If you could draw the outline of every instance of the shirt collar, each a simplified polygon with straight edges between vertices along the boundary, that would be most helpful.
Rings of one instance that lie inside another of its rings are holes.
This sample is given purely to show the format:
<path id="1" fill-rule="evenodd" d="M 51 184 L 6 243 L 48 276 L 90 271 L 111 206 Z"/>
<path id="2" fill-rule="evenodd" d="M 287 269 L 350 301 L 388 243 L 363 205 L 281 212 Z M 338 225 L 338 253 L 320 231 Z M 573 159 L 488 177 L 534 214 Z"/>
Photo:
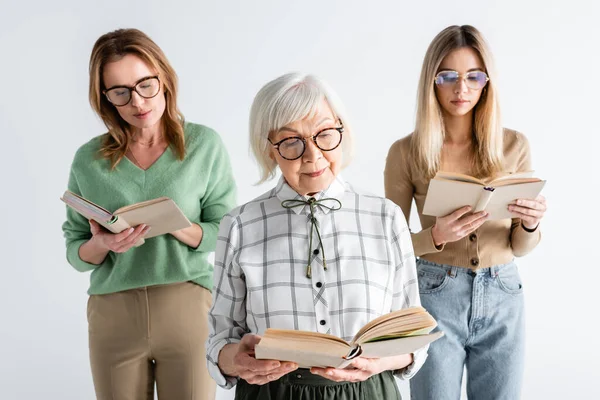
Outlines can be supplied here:
<path id="1" fill-rule="evenodd" d="M 311 197 L 313 197 L 318 201 L 324 199 L 335 199 L 341 202 L 343 196 L 345 192 L 346 186 L 345 182 L 339 174 L 330 185 L 329 187 L 324 190 L 317 193 L 313 196 L 303 196 L 297 193 L 285 180 L 283 176 L 281 176 L 275 189 L 277 197 L 280 201 L 291 200 L 307 200 Z M 297 214 L 303 213 L 306 208 L 310 208 L 307 206 L 291 208 Z M 330 200 L 325 200 L 321 203 L 330 207 L 335 207 L 337 203 Z M 317 207 L 323 213 L 328 214 L 330 210 L 328 207 Z"/>

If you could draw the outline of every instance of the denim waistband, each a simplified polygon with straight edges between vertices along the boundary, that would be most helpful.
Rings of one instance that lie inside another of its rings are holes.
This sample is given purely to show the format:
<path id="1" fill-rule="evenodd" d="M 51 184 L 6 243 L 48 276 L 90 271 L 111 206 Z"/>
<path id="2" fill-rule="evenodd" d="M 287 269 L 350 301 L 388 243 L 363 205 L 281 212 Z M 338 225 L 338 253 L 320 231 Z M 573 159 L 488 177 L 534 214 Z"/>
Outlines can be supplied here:
<path id="1" fill-rule="evenodd" d="M 516 267 L 514 260 L 508 263 L 495 265 L 487 268 L 481 268 L 474 270 L 470 268 L 454 266 L 445 264 L 440 264 L 426 260 L 422 258 L 417 258 L 417 264 L 421 264 L 441 268 L 447 271 L 447 274 L 453 277 L 455 277 L 460 274 L 477 275 L 488 275 L 494 277 L 498 275 L 499 271 L 505 268 L 512 267 Z"/>

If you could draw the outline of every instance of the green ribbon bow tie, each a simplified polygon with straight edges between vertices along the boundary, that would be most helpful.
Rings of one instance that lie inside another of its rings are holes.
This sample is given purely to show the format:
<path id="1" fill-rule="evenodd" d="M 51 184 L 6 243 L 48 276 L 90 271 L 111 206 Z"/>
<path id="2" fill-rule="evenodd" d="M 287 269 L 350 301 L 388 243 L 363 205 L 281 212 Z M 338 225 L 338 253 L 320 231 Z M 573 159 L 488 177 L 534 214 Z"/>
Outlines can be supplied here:
<path id="1" fill-rule="evenodd" d="M 339 210 L 342 205 L 340 201 L 334 198 L 326 198 L 318 200 L 312 197 L 307 200 L 301 199 L 297 199 L 285 200 L 281 202 L 282 207 L 289 209 L 298 207 L 302 207 L 306 205 L 310 206 L 310 211 L 311 229 L 310 233 L 308 257 L 306 273 L 306 277 L 310 279 L 312 275 L 311 270 L 311 258 L 313 238 L 313 232 L 316 231 L 322 253 L 324 270 L 327 270 L 327 267 L 324 249 L 318 225 L 318 222 L 314 214 L 315 208 L 318 206 L 331 210 Z M 323 203 L 326 201 L 332 201 L 338 204 L 334 206 L 329 206 Z"/>

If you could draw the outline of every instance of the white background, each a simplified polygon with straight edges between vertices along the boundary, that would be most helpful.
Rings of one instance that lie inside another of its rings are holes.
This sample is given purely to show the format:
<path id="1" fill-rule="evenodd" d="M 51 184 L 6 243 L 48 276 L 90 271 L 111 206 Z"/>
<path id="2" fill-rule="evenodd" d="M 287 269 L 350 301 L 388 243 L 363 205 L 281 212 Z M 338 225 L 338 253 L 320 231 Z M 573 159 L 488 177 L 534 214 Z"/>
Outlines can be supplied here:
<path id="1" fill-rule="evenodd" d="M 600 263 L 597 251 L 598 202 L 590 193 L 598 191 L 598 145 L 600 18 L 598 1 L 424 1 L 420 2 L 278 1 L 44 1 L 16 2 L 0 0 L 0 131 L 2 147 L 0 162 L 3 231 L 0 243 L 0 399 L 93 399 L 93 387 L 88 363 L 86 305 L 89 274 L 78 273 L 66 263 L 61 227 L 66 212 L 59 198 L 66 187 L 70 164 L 77 147 L 105 130 L 87 102 L 88 62 L 93 43 L 103 33 L 121 27 L 136 27 L 148 33 L 164 50 L 180 77 L 180 106 L 188 120 L 211 126 L 221 134 L 228 148 L 239 188 L 239 202 L 246 202 L 270 188 L 273 182 L 257 187 L 258 171 L 248 152 L 247 123 L 251 99 L 265 82 L 289 71 L 313 72 L 328 81 L 346 104 L 356 137 L 358 157 L 344 173 L 347 181 L 383 196 L 383 171 L 387 150 L 394 141 L 411 132 L 414 122 L 416 87 L 425 50 L 437 32 L 452 24 L 473 24 L 486 35 L 497 61 L 504 125 L 526 133 L 531 143 L 536 174 L 549 181 L 544 191 L 550 207 L 543 224 L 544 239 L 534 252 L 518 261 L 525 286 L 527 313 L 527 351 L 523 399 L 587 399 L 595 396 L 600 378 L 599 351 L 594 325 L 598 315 Z M 233 399 L 233 391 L 218 391 L 218 399 Z M 408 387 L 402 382 L 401 391 L 407 395 Z"/>

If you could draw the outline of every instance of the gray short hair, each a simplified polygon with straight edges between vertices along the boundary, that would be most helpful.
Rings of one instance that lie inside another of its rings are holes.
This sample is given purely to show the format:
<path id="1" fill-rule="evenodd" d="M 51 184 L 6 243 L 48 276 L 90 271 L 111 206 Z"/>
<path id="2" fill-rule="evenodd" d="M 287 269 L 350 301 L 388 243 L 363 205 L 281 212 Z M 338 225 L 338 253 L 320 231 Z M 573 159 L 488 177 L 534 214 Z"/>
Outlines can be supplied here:
<path id="1" fill-rule="evenodd" d="M 353 139 L 349 122 L 342 104 L 337 95 L 324 81 L 313 75 L 298 73 L 288 73 L 269 82 L 261 88 L 255 97 L 251 109 L 249 127 L 251 148 L 261 171 L 260 184 L 274 177 L 277 165 L 275 161 L 269 157 L 270 149 L 268 139 L 270 134 L 293 122 L 307 118 L 315 113 L 322 100 L 326 100 L 337 118 L 341 119 L 345 128 L 342 142 L 343 160 L 342 168 L 349 164 L 353 155 Z"/>

